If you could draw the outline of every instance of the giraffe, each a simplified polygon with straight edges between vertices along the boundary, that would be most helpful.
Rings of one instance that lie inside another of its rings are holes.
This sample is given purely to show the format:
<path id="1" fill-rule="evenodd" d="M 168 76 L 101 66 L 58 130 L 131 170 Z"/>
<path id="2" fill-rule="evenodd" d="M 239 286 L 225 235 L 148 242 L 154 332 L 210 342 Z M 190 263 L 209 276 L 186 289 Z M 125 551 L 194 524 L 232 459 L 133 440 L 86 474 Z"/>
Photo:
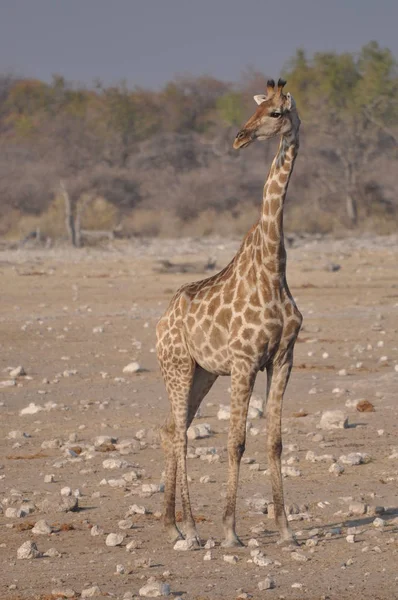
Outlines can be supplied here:
<path id="1" fill-rule="evenodd" d="M 228 439 L 228 478 L 226 503 L 223 515 L 224 546 L 243 545 L 235 531 L 235 514 L 240 462 L 245 449 L 247 411 L 258 370 L 267 370 L 267 384 L 265 416 L 267 420 L 267 451 L 276 521 L 281 542 L 295 542 L 285 513 L 281 467 L 282 438 L 281 433 L 281 417 L 283 397 L 293 363 L 293 350 L 302 322 L 302 317 L 289 290 L 286 279 L 286 256 L 283 233 L 283 212 L 285 196 L 299 146 L 299 118 L 293 97 L 283 92 L 285 82 L 281 78 L 276 86 L 273 80 L 267 81 L 267 94 L 254 96 L 258 108 L 236 136 L 233 145 L 235 149 L 244 148 L 254 141 L 280 136 L 280 143 L 264 187 L 261 217 L 248 233 L 233 260 L 219 273 L 206 279 L 184 285 L 178 290 L 157 326 L 157 354 L 171 407 L 170 413 L 160 433 L 166 460 L 166 472 L 163 524 L 172 541 L 184 537 L 200 545 L 192 513 L 188 487 L 186 458 L 187 448 L 187 431 L 203 399 L 219 376 L 231 375 L 231 411 Z M 175 511 L 177 474 L 181 488 L 182 518 L 181 532 L 176 526 Z"/>

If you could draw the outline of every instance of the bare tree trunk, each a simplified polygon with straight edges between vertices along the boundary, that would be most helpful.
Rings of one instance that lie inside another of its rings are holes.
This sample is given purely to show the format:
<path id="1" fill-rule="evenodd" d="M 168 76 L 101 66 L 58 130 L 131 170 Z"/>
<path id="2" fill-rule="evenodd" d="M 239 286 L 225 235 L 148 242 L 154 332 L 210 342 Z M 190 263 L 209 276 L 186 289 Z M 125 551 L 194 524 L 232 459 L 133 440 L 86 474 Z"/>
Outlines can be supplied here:
<path id="1" fill-rule="evenodd" d="M 80 222 L 76 223 L 75 218 L 75 212 L 74 207 L 72 201 L 63 181 L 61 181 L 60 186 L 61 192 L 64 199 L 65 209 L 65 222 L 68 235 L 71 244 L 75 247 L 80 247 Z M 76 225 L 78 226 L 78 230 L 76 229 Z"/>
<path id="2" fill-rule="evenodd" d="M 357 204 L 353 194 L 352 194 L 348 192 L 346 195 L 346 209 L 347 215 L 350 221 L 352 226 L 356 226 L 357 224 L 357 220 L 358 216 L 357 211 Z"/>

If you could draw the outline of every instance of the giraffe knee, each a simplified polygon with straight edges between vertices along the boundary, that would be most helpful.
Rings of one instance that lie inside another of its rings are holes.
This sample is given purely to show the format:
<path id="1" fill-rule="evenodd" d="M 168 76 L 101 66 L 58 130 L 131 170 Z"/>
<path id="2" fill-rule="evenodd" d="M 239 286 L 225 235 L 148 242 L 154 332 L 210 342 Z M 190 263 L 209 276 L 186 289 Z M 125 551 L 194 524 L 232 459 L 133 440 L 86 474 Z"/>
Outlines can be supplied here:
<path id="1" fill-rule="evenodd" d="M 228 449 L 230 457 L 235 460 L 240 461 L 245 451 L 245 441 L 241 442 L 235 442 L 230 444 Z"/>

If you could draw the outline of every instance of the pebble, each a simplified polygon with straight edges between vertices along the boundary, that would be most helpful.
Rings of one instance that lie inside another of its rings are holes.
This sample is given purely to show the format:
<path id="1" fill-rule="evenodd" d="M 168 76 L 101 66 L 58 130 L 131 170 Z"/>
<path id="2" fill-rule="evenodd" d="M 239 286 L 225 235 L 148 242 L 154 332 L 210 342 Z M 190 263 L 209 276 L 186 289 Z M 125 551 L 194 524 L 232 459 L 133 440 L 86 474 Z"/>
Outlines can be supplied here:
<path id="1" fill-rule="evenodd" d="M 141 506 L 134 504 L 129 507 L 126 517 L 136 514 L 142 514 L 140 515 L 148 514 L 148 513 L 147 509 L 143 506 Z"/>
<path id="2" fill-rule="evenodd" d="M 235 564 L 239 561 L 238 556 L 234 555 L 223 555 L 223 560 L 228 563 L 231 564 Z"/>
<path id="3" fill-rule="evenodd" d="M 142 370 L 140 364 L 137 362 L 131 362 L 123 368 L 123 373 L 129 373 L 131 374 L 139 372 Z"/>
<path id="4" fill-rule="evenodd" d="M 49 474 L 44 476 L 44 483 L 51 483 L 55 482 L 55 478 L 54 474 Z"/>
<path id="5" fill-rule="evenodd" d="M 101 591 L 99 587 L 96 585 L 92 586 L 92 587 L 82 590 L 81 594 L 81 598 L 89 598 L 101 595 Z"/>
<path id="6" fill-rule="evenodd" d="M 124 574 L 125 572 L 125 567 L 121 564 L 117 564 L 115 574 Z"/>
<path id="7" fill-rule="evenodd" d="M 308 557 L 303 554 L 302 552 L 296 551 L 291 553 L 291 558 L 296 561 L 301 562 L 306 562 L 308 561 Z"/>
<path id="8" fill-rule="evenodd" d="M 124 535 L 122 534 L 114 533 L 110 533 L 106 538 L 105 543 L 107 546 L 112 547 L 120 546 L 124 540 Z"/>
<path id="9" fill-rule="evenodd" d="M 202 439 L 210 437 L 213 433 L 210 424 L 206 423 L 202 423 L 195 426 L 188 427 L 187 435 L 189 440 Z"/>
<path id="10" fill-rule="evenodd" d="M 19 414 L 22 416 L 25 415 L 32 415 L 37 413 L 43 410 L 42 406 L 38 405 L 37 406 L 34 402 L 30 402 L 28 406 L 20 410 Z"/>
<path id="11" fill-rule="evenodd" d="M 139 595 L 145 597 L 149 597 L 151 598 L 170 595 L 170 585 L 166 583 L 160 582 L 153 580 L 149 580 L 148 583 L 139 590 Z"/>
<path id="12" fill-rule="evenodd" d="M 251 554 L 253 563 L 257 565 L 258 566 L 268 566 L 272 564 L 274 564 L 273 563 L 272 559 L 268 558 L 263 552 L 257 549 L 256 550 L 252 550 L 250 554 Z"/>
<path id="13" fill-rule="evenodd" d="M 66 497 L 51 496 L 45 498 L 37 503 L 37 506 L 41 512 L 63 512 L 76 511 L 78 508 L 78 499 L 72 496 Z"/>
<path id="14" fill-rule="evenodd" d="M 16 382 L 13 378 L 12 380 L 5 380 L 0 382 L 0 386 L 1 388 L 12 387 L 16 386 Z M 22 412 L 19 413 L 22 414 Z M 26 414 L 28 413 L 23 413 Z"/>
<path id="15" fill-rule="evenodd" d="M 120 520 L 118 523 L 118 527 L 123 530 L 131 529 L 134 527 L 133 522 L 131 519 L 126 519 L 124 520 Z"/>
<path id="16" fill-rule="evenodd" d="M 269 577 L 268 577 L 262 581 L 261 580 L 258 584 L 258 589 L 261 591 L 263 591 L 275 588 L 275 583 L 273 579 Z"/>
<path id="17" fill-rule="evenodd" d="M 348 419 L 344 413 L 338 409 L 334 411 L 327 411 L 323 412 L 319 425 L 320 428 L 326 430 L 330 430 L 346 428 L 348 427 Z"/>
<path id="18" fill-rule="evenodd" d="M 386 525 L 386 521 L 378 517 L 373 521 L 373 526 L 377 528 L 382 528 Z"/>
<path id="19" fill-rule="evenodd" d="M 60 494 L 65 497 L 68 497 L 72 495 L 72 489 L 70 487 L 66 486 L 60 490 Z"/>
<path id="20" fill-rule="evenodd" d="M 346 536 L 346 541 L 349 543 L 355 543 L 356 541 L 355 535 L 354 534 L 350 534 Z"/>
<path id="21" fill-rule="evenodd" d="M 56 588 L 52 590 L 51 594 L 55 599 L 58 598 L 62 599 L 65 598 L 75 598 L 77 597 L 77 593 L 71 588 Z"/>
<path id="22" fill-rule="evenodd" d="M 142 541 L 137 539 L 133 539 L 135 540 L 131 540 L 126 546 L 126 550 L 127 552 L 138 549 L 142 547 Z"/>
<path id="23" fill-rule="evenodd" d="M 36 544 L 30 541 L 26 541 L 18 548 L 17 553 L 17 558 L 22 560 L 25 559 L 31 559 L 40 557 L 42 555 L 39 551 Z"/>
<path id="24" fill-rule="evenodd" d="M 222 405 L 220 405 L 220 407 L 217 413 L 217 418 L 220 420 L 229 420 L 230 418 L 230 406 Z"/>
<path id="25" fill-rule="evenodd" d="M 127 468 L 129 466 L 130 466 L 128 462 L 121 459 L 112 458 L 104 460 L 102 464 L 103 468 L 111 470 Z"/>
<path id="26" fill-rule="evenodd" d="M 292 466 L 282 466 L 282 475 L 286 477 L 300 477 L 302 474 L 300 470 L 296 467 Z"/>
<path id="27" fill-rule="evenodd" d="M 47 535 L 51 534 L 53 530 L 51 526 L 46 520 L 42 519 L 40 519 L 40 520 L 36 522 L 32 530 L 32 533 L 38 535 Z"/>
<path id="28" fill-rule="evenodd" d="M 173 549 L 177 551 L 187 551 L 191 550 L 197 546 L 196 542 L 197 541 L 191 538 L 188 538 L 186 539 L 177 540 L 174 545 Z"/>
<path id="29" fill-rule="evenodd" d="M 24 376 L 26 376 L 26 373 L 24 368 L 22 367 L 24 366 L 18 366 L 10 371 L 9 373 L 10 377 L 14 378 Z"/>
<path id="30" fill-rule="evenodd" d="M 355 502 L 350 503 L 349 508 L 349 512 L 353 514 L 354 515 L 362 515 L 366 513 L 367 511 L 367 506 L 366 504 L 362 502 L 357 501 Z"/>
<path id="31" fill-rule="evenodd" d="M 93 525 L 90 530 L 91 537 L 92 536 L 104 535 L 104 531 L 100 526 L 96 525 Z"/>
<path id="32" fill-rule="evenodd" d="M 215 541 L 211 538 L 209 538 L 206 542 L 204 548 L 207 549 L 211 549 L 215 547 Z"/>
<path id="33" fill-rule="evenodd" d="M 351 453 L 347 455 L 343 455 L 339 457 L 339 462 L 340 462 L 347 465 L 354 466 L 362 464 L 366 464 L 370 462 L 372 458 L 368 455 L 369 454 L 356 452 L 357 453 Z"/>
<path id="34" fill-rule="evenodd" d="M 212 560 L 213 557 L 212 554 L 211 550 L 208 550 L 205 554 L 203 558 L 204 561 L 208 561 Z"/>

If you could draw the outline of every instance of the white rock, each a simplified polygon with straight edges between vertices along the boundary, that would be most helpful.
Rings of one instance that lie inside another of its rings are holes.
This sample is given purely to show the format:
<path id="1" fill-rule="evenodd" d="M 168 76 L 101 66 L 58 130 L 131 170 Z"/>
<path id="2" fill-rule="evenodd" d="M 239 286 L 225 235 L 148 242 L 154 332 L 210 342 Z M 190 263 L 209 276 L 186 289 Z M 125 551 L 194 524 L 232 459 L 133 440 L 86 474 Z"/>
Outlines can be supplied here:
<path id="1" fill-rule="evenodd" d="M 43 553 L 43 557 L 57 558 L 61 558 L 62 556 L 62 554 L 55 548 L 50 548 Z"/>
<path id="2" fill-rule="evenodd" d="M 94 445 L 96 448 L 103 445 L 104 444 L 114 444 L 117 442 L 117 438 L 113 436 L 105 435 L 101 435 L 103 436 L 97 436 L 94 440 Z"/>
<path id="3" fill-rule="evenodd" d="M 349 543 L 355 543 L 356 541 L 355 536 L 354 534 L 350 534 L 346 536 L 346 541 Z"/>
<path id="4" fill-rule="evenodd" d="M 52 590 L 51 595 L 55 598 L 76 598 L 77 595 L 75 591 L 71 588 L 56 588 Z"/>
<path id="5" fill-rule="evenodd" d="M 14 378 L 27 375 L 26 374 L 26 373 L 23 367 L 24 366 L 18 366 L 10 371 L 9 373 L 10 377 Z"/>
<path id="6" fill-rule="evenodd" d="M 189 440 L 202 439 L 210 437 L 213 433 L 210 424 L 206 423 L 202 423 L 195 426 L 188 427 L 187 435 Z"/>
<path id="7" fill-rule="evenodd" d="M 102 535 L 104 534 L 104 530 L 99 526 L 97 525 L 93 525 L 90 530 L 91 537 L 92 536 L 97 536 Z"/>
<path id="8" fill-rule="evenodd" d="M 107 546 L 112 547 L 118 546 L 121 545 L 124 540 L 124 535 L 122 534 L 114 533 L 110 533 L 106 538 L 105 542 Z"/>
<path id="9" fill-rule="evenodd" d="M 0 388 L 4 388 L 17 386 L 16 385 L 16 381 L 14 380 L 5 380 L 0 382 Z M 21 411 L 20 414 L 22 414 Z M 23 413 L 26 414 L 28 413 Z"/>
<path id="10" fill-rule="evenodd" d="M 293 466 L 282 466 L 282 474 L 286 477 L 300 477 L 302 473 L 301 472 L 299 469 Z"/>
<path id="11" fill-rule="evenodd" d="M 343 466 L 336 462 L 336 463 L 331 464 L 328 470 L 331 474 L 332 473 L 337 476 L 341 475 L 345 470 Z"/>
<path id="12" fill-rule="evenodd" d="M 113 479 L 113 478 L 106 481 L 105 479 L 105 481 L 110 487 L 115 488 L 122 488 L 126 486 L 126 480 L 123 478 Z"/>
<path id="13" fill-rule="evenodd" d="M 133 522 L 131 519 L 126 519 L 124 520 L 120 520 L 118 523 L 118 527 L 123 530 L 131 529 L 134 527 Z"/>
<path id="14" fill-rule="evenodd" d="M 116 574 L 124 574 L 125 572 L 125 567 L 121 564 L 117 564 L 116 567 Z"/>
<path id="15" fill-rule="evenodd" d="M 249 538 L 248 544 L 247 544 L 249 548 L 252 547 L 256 548 L 257 547 L 259 546 L 259 543 L 257 539 L 253 538 L 251 538 L 250 540 Z"/>
<path id="16" fill-rule="evenodd" d="M 254 550 L 250 552 L 252 553 L 251 554 L 254 565 L 255 564 L 258 566 L 268 566 L 274 563 L 273 562 L 270 558 L 269 558 L 262 552 L 259 550 Z"/>
<path id="17" fill-rule="evenodd" d="M 42 406 L 37 405 L 33 402 L 31 402 L 28 406 L 23 409 L 21 409 L 19 413 L 21 416 L 26 415 L 32 415 L 37 413 L 43 410 Z"/>
<path id="18" fill-rule="evenodd" d="M 348 419 L 341 410 L 336 410 L 334 411 L 326 411 L 322 414 L 320 422 L 319 427 L 326 430 L 340 429 L 348 427 Z"/>
<path id="19" fill-rule="evenodd" d="M 357 453 L 351 453 L 347 455 L 343 455 L 339 457 L 339 462 L 347 465 L 354 466 L 362 464 L 366 464 L 370 462 L 372 458 L 368 455 L 369 454 L 356 452 Z"/>
<path id="20" fill-rule="evenodd" d="M 294 589 L 301 589 L 303 588 L 303 584 L 298 582 L 296 582 L 291 585 L 291 587 Z"/>
<path id="21" fill-rule="evenodd" d="M 259 582 L 258 585 L 258 589 L 261 591 L 263 591 L 275 588 L 275 583 L 273 579 L 269 577 L 268 577 L 264 580 Z"/>
<path id="22" fill-rule="evenodd" d="M 213 559 L 211 550 L 208 550 L 205 554 L 203 558 L 204 561 L 209 561 Z"/>
<path id="23" fill-rule="evenodd" d="M 250 400 L 248 416 L 249 419 L 255 419 L 260 417 L 263 415 L 264 407 L 264 399 L 260 396 L 254 393 L 253 393 Z"/>
<path id="24" fill-rule="evenodd" d="M 20 518 L 26 516 L 26 513 L 20 509 L 19 509 L 15 507 L 8 507 L 5 511 L 5 517 L 8 518 Z"/>
<path id="25" fill-rule="evenodd" d="M 223 555 L 223 560 L 228 563 L 233 564 L 235 564 L 239 561 L 238 556 L 234 555 Z"/>
<path id="26" fill-rule="evenodd" d="M 217 418 L 220 420 L 229 420 L 230 418 L 230 406 L 222 405 L 220 405 L 220 407 L 217 413 Z"/>
<path id="27" fill-rule="evenodd" d="M 72 489 L 70 487 L 66 486 L 61 489 L 60 494 L 65 497 L 68 497 L 72 495 Z"/>
<path id="28" fill-rule="evenodd" d="M 81 597 L 82 599 L 87 598 L 89 598 L 101 595 L 101 591 L 99 587 L 96 585 L 92 586 L 92 587 L 84 589 L 81 593 Z"/>
<path id="29" fill-rule="evenodd" d="M 206 543 L 204 547 L 206 549 L 211 549 L 215 547 L 215 541 L 211 538 L 209 538 L 206 542 Z"/>
<path id="30" fill-rule="evenodd" d="M 128 462 L 124 460 L 115 458 L 112 458 L 104 460 L 102 464 L 103 468 L 111 470 L 126 468 L 130 465 L 129 464 Z"/>
<path id="31" fill-rule="evenodd" d="M 303 553 L 299 551 L 296 551 L 291 553 L 291 558 L 296 561 L 301 562 L 306 562 L 308 561 L 308 557 L 303 554 Z"/>
<path id="32" fill-rule="evenodd" d="M 382 528 L 385 526 L 386 522 L 386 521 L 378 517 L 373 521 L 373 526 L 377 528 Z"/>
<path id="33" fill-rule="evenodd" d="M 142 541 L 138 539 L 132 539 L 126 546 L 126 550 L 127 552 L 138 549 L 142 547 Z"/>
<path id="34" fill-rule="evenodd" d="M 151 598 L 163 596 L 170 596 L 170 585 L 166 583 L 155 581 L 150 581 L 139 590 L 139 595 L 145 597 L 149 597 Z"/>
<path id="35" fill-rule="evenodd" d="M 367 511 L 367 506 L 364 502 L 355 501 L 350 503 L 349 508 L 349 512 L 353 514 L 354 515 L 362 515 L 366 513 Z"/>
<path id="36" fill-rule="evenodd" d="M 123 373 L 128 373 L 132 374 L 141 371 L 141 367 L 139 363 L 137 362 L 131 362 L 123 368 Z"/>
<path id="37" fill-rule="evenodd" d="M 40 557 L 41 555 L 35 543 L 30 541 L 26 541 L 18 548 L 17 553 L 17 558 L 22 560 L 23 559 L 31 559 Z"/>
<path id="38" fill-rule="evenodd" d="M 48 474 L 44 476 L 44 483 L 51 483 L 55 482 L 55 478 L 54 474 Z"/>
<path id="39" fill-rule="evenodd" d="M 191 538 L 186 538 L 188 539 L 177 540 L 174 545 L 174 550 L 179 551 L 186 551 L 191 550 L 197 546 L 196 540 L 195 540 Z"/>
<path id="40" fill-rule="evenodd" d="M 129 507 L 126 517 L 136 514 L 148 514 L 148 513 L 147 509 L 143 506 L 141 506 L 134 504 Z"/>
<path id="41" fill-rule="evenodd" d="M 47 535 L 51 534 L 53 530 L 51 526 L 46 520 L 42 519 L 40 519 L 40 520 L 36 522 L 32 530 L 32 533 L 38 535 Z"/>

